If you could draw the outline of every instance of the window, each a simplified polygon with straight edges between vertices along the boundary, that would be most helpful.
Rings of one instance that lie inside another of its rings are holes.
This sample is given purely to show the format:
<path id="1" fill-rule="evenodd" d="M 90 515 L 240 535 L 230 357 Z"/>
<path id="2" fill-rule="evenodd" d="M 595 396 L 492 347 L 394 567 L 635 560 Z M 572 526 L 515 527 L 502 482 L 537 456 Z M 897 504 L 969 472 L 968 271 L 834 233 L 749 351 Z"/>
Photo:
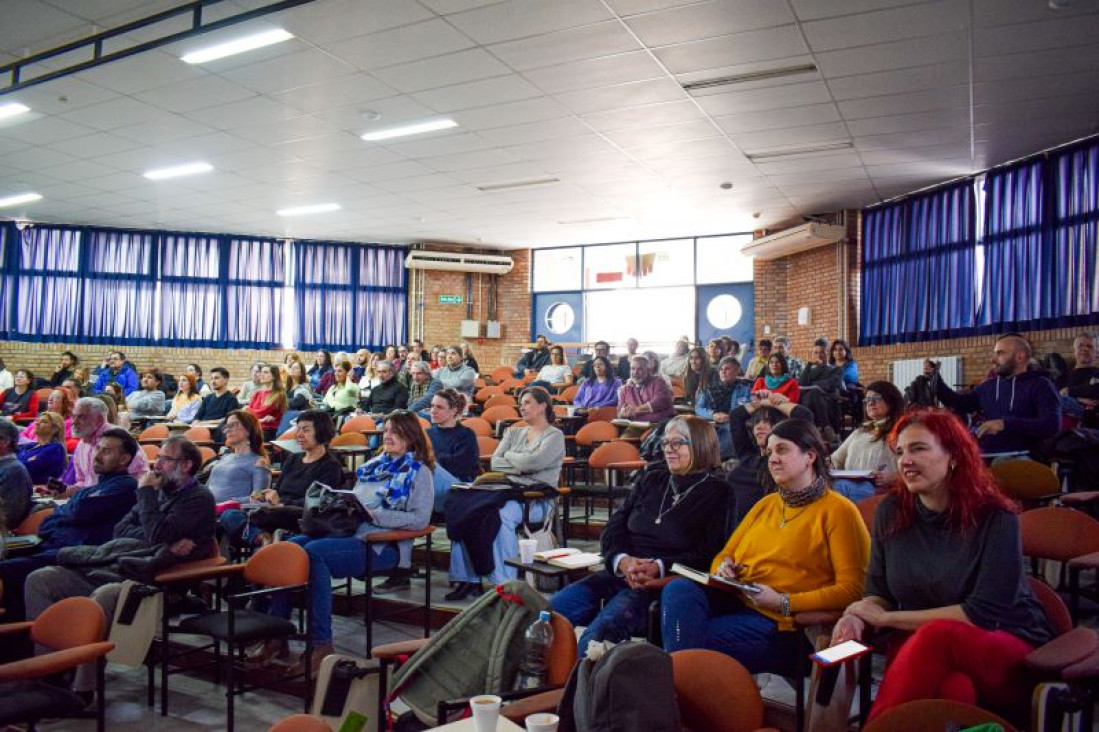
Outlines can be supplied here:
<path id="1" fill-rule="evenodd" d="M 635 289 L 589 292 L 584 295 L 585 331 L 611 343 L 624 344 L 627 339 L 643 334 L 646 342 L 670 345 L 683 335 L 692 336 L 695 328 L 695 288 L 691 286 L 661 288 L 658 297 L 654 297 L 654 291 Z"/>
<path id="2" fill-rule="evenodd" d="M 220 343 L 223 303 L 219 281 L 220 263 L 220 240 L 217 236 L 171 234 L 160 237 L 160 281 L 159 339 L 168 346 L 192 346 L 215 345 Z"/>
<path id="3" fill-rule="evenodd" d="M 750 233 L 741 235 L 698 238 L 697 243 L 697 268 L 696 283 L 701 284 L 711 284 L 729 282 L 753 282 L 753 257 L 741 253 L 742 248 L 752 240 Z"/>
<path id="4" fill-rule="evenodd" d="M 636 287 L 637 279 L 637 268 L 636 243 L 589 246 L 584 251 L 584 289 L 614 289 L 626 287 Z"/>
<path id="5" fill-rule="evenodd" d="M 156 236 L 149 233 L 92 230 L 87 236 L 86 272 L 83 282 L 82 315 L 82 340 L 90 343 L 109 344 L 141 342 L 156 339 L 156 285 L 155 270 Z"/>
<path id="6" fill-rule="evenodd" d="M 694 239 L 684 239 L 681 240 L 641 242 L 639 246 L 640 282 L 641 287 L 654 287 L 674 285 L 689 285 L 694 283 Z"/>
<path id="7" fill-rule="evenodd" d="M 582 250 L 579 246 L 570 248 L 535 250 L 533 257 L 533 291 L 537 292 L 577 290 L 581 288 L 582 280 L 581 266 Z"/>
<path id="8" fill-rule="evenodd" d="M 285 245 L 275 240 L 234 238 L 222 243 L 228 249 L 225 298 L 226 318 L 224 340 L 227 346 L 250 348 L 268 348 L 278 346 L 282 338 L 282 290 L 285 285 L 284 260 Z"/>
<path id="9" fill-rule="evenodd" d="M 15 332 L 21 340 L 36 341 L 47 341 L 79 337 L 81 330 L 79 309 L 72 304 L 81 302 L 82 286 L 79 269 L 80 259 L 81 233 L 75 229 L 34 226 L 23 229 L 18 236 L 18 259 L 19 273 L 14 301 L 17 305 Z"/>

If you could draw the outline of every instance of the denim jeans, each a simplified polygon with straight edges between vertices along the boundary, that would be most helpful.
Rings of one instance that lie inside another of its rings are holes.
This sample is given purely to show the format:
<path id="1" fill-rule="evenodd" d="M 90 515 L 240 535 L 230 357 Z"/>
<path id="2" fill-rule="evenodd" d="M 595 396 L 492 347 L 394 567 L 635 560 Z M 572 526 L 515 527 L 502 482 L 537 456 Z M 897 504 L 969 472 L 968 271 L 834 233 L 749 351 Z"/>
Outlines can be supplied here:
<path id="1" fill-rule="evenodd" d="M 865 480 L 854 480 L 842 478 L 835 481 L 831 489 L 855 503 L 875 495 L 875 485 L 873 481 Z"/>
<path id="2" fill-rule="evenodd" d="M 647 629 L 648 609 L 656 594 L 646 590 L 631 590 L 623 579 L 604 570 L 590 575 L 581 581 L 567 586 L 555 594 L 551 600 L 551 608 L 568 619 L 575 627 L 587 626 L 579 640 L 579 652 L 582 658 L 590 641 L 608 641 L 616 643 L 628 640 L 633 636 L 645 636 Z"/>
<path id="3" fill-rule="evenodd" d="M 788 673 L 792 670 L 798 649 L 796 633 L 780 631 L 774 620 L 742 604 L 734 594 L 718 590 L 709 590 L 691 580 L 677 579 L 667 585 L 661 595 L 661 618 L 664 649 L 669 652 L 698 648 L 714 650 L 735 658 L 752 674 L 767 672 Z"/>
<path id="4" fill-rule="evenodd" d="M 310 612 L 313 629 L 313 643 L 330 646 L 333 638 L 332 625 L 332 578 L 365 577 L 367 545 L 359 538 L 326 538 L 314 539 L 305 535 L 298 535 L 289 540 L 304 547 L 310 559 L 309 582 Z M 375 553 L 372 562 L 373 569 L 381 571 L 391 569 L 397 566 L 399 554 L 395 545 L 385 544 L 380 555 Z M 271 599 L 270 614 L 289 619 L 291 611 L 291 598 L 289 593 L 278 593 Z"/>
<path id="5" fill-rule="evenodd" d="M 434 491 L 434 497 L 433 512 L 443 512 L 446 498 L 452 485 L 461 481 L 445 469 L 441 464 L 437 462 L 432 474 Z"/>

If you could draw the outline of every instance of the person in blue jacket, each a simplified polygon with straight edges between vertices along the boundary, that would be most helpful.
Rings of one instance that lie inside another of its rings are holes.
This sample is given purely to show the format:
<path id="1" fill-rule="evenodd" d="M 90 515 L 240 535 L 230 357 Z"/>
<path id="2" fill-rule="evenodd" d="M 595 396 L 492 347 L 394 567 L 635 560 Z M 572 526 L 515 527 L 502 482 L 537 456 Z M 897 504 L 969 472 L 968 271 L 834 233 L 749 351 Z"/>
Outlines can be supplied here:
<path id="1" fill-rule="evenodd" d="M 94 393 L 103 393 L 107 385 L 111 383 L 118 383 L 126 396 L 138 388 L 138 376 L 133 367 L 126 361 L 125 354 L 119 351 L 114 351 L 109 354 L 106 368 L 99 372 L 94 385 Z"/>

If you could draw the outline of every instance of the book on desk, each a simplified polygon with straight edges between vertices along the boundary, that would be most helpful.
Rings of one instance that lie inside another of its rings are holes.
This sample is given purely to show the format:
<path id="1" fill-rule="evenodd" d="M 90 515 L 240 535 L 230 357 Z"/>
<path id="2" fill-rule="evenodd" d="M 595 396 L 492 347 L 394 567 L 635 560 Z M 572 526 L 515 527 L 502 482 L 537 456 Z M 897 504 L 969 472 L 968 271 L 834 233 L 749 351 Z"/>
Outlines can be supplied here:
<path id="1" fill-rule="evenodd" d="M 670 572 L 681 576 L 706 586 L 728 589 L 735 589 L 750 594 L 759 594 L 763 589 L 756 585 L 697 570 L 682 564 L 676 563 L 671 566 Z"/>
<path id="2" fill-rule="evenodd" d="M 581 551 L 575 548 L 555 548 L 536 552 L 533 558 L 537 561 L 545 562 L 551 565 L 566 569 L 580 569 L 603 564 L 604 560 L 600 554 Z"/>

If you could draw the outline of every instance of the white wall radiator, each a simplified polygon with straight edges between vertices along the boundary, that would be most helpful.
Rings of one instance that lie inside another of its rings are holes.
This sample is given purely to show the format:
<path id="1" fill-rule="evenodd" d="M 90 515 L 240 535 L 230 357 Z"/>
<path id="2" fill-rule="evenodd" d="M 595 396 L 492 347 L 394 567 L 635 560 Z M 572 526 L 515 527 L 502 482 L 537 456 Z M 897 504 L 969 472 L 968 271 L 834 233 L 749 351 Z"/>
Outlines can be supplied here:
<path id="1" fill-rule="evenodd" d="M 924 358 L 897 360 L 892 362 L 892 382 L 903 393 L 906 388 L 915 378 L 923 373 L 923 364 Z M 953 389 L 957 389 L 961 383 L 962 367 L 962 359 L 960 355 L 952 356 L 931 356 L 932 361 L 941 362 L 940 371 L 940 376 L 945 384 Z"/>

